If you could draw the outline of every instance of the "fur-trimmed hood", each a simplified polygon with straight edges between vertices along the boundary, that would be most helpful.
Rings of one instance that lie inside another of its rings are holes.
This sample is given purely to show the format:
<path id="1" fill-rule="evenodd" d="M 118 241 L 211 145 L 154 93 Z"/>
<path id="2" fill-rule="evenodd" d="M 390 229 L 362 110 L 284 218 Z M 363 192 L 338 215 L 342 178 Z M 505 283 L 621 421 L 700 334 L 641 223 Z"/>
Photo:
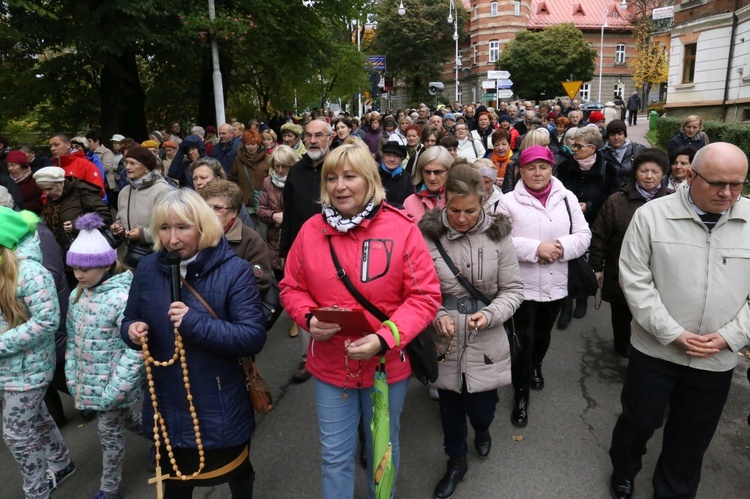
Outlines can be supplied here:
<path id="1" fill-rule="evenodd" d="M 462 235 L 456 231 L 448 224 L 445 209 L 434 209 L 425 213 L 418 225 L 423 235 L 427 239 L 436 239 L 447 233 L 449 239 Z M 511 235 L 512 226 L 509 218 L 503 214 L 489 215 L 483 210 L 482 217 L 475 227 L 470 230 L 467 234 L 478 233 L 485 233 L 488 238 L 494 242 L 498 242 Z"/>

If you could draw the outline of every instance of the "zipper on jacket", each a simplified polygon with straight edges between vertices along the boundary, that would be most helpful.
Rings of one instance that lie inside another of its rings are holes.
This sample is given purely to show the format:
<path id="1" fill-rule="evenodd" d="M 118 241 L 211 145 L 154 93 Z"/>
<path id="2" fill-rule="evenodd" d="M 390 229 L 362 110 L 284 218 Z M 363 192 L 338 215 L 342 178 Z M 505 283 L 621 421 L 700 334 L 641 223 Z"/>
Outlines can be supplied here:
<path id="1" fill-rule="evenodd" d="M 478 251 L 478 279 L 481 280 L 483 279 L 483 248 L 479 248 Z"/>
<path id="2" fill-rule="evenodd" d="M 82 350 L 84 342 L 84 333 L 83 333 L 88 305 L 89 305 L 92 293 L 88 290 L 84 290 L 83 293 L 85 296 L 86 300 L 84 304 L 81 319 L 81 324 L 78 331 L 78 337 L 79 341 L 77 345 L 78 371 L 76 378 L 79 386 L 76 392 L 76 401 L 79 405 L 81 401 L 81 392 L 83 391 L 82 380 L 82 368 L 83 364 L 82 359 Z"/>
<path id="3" fill-rule="evenodd" d="M 216 379 L 218 390 L 221 391 L 221 386 L 220 377 L 217 376 Z"/>

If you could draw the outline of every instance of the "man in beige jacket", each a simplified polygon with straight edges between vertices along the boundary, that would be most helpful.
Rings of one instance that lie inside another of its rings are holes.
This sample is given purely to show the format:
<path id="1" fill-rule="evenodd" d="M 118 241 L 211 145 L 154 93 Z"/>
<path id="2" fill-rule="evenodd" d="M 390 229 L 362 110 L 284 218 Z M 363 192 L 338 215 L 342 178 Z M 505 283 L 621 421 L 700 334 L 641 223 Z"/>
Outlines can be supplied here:
<path id="1" fill-rule="evenodd" d="M 633 315 L 631 340 L 632 350 L 621 398 L 622 412 L 614 428 L 610 453 L 614 469 L 610 484 L 611 495 L 616 498 L 632 498 L 634 478 L 641 468 L 646 445 L 655 430 L 662 425 L 667 406 L 669 411 L 664 431 L 662 450 L 653 476 L 654 498 L 695 497 L 700 479 L 702 459 L 716 428 L 728 395 L 738 350 L 750 342 L 750 201 L 740 195 L 747 182 L 748 160 L 740 149 L 728 143 L 714 143 L 699 150 L 692 165 L 695 175 L 690 185 L 677 190 L 674 194 L 648 203 L 636 211 L 624 239 L 620 259 L 620 282 Z"/>

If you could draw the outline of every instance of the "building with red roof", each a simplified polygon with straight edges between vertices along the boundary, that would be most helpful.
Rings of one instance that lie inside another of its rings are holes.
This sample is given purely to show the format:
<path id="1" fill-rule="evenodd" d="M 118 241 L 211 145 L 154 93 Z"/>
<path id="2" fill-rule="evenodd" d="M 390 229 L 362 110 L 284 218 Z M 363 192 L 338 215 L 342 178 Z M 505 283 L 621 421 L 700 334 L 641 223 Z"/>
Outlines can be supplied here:
<path id="1" fill-rule="evenodd" d="M 636 87 L 632 79 L 633 71 L 629 64 L 635 55 L 634 40 L 627 9 L 623 9 L 618 0 L 462 0 L 458 5 L 464 7 L 470 15 L 466 28 L 469 34 L 469 40 L 459 46 L 459 57 L 461 64 L 459 75 L 459 99 L 462 104 L 482 101 L 482 81 L 487 80 L 487 71 L 495 69 L 495 63 L 509 41 L 514 39 L 515 33 L 521 30 L 541 30 L 560 23 L 572 23 L 583 32 L 584 38 L 599 51 L 602 25 L 606 22 L 604 33 L 602 84 L 602 101 L 612 100 L 616 91 L 626 98 Z M 443 78 L 445 88 L 443 95 L 452 101 L 455 94 L 455 64 L 452 56 L 444 65 Z M 598 98 L 599 62 L 597 58 L 594 79 L 584 83 L 577 98 L 583 101 L 592 101 Z M 561 86 L 559 95 L 565 95 Z"/>

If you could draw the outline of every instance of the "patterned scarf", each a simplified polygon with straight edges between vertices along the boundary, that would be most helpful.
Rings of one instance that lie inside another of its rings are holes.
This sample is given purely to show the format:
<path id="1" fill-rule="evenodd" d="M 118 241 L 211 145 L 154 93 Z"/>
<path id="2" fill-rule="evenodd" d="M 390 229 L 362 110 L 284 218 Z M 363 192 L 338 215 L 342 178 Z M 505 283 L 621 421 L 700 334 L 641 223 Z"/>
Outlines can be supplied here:
<path id="1" fill-rule="evenodd" d="M 284 188 L 287 177 L 287 176 L 282 177 L 278 175 L 275 171 L 271 171 L 271 180 L 274 185 L 279 188 L 282 189 Z"/>
<path id="2" fill-rule="evenodd" d="M 343 218 L 339 211 L 331 205 L 325 206 L 323 209 L 323 215 L 329 225 L 338 231 L 345 233 L 355 228 L 370 215 L 374 207 L 374 198 L 372 198 L 362 212 L 350 218 Z"/>
<path id="3" fill-rule="evenodd" d="M 22 170 L 19 175 L 16 176 L 10 175 L 12 179 L 15 183 L 19 183 L 26 179 L 27 178 L 32 174 L 32 172 L 31 168 L 25 168 L 27 169 L 22 169 Z"/>
<path id="4" fill-rule="evenodd" d="M 139 190 L 144 189 L 150 187 L 155 184 L 158 179 L 161 178 L 161 174 L 155 170 L 149 171 L 140 178 L 135 180 L 128 180 L 131 186 L 135 190 Z"/>

